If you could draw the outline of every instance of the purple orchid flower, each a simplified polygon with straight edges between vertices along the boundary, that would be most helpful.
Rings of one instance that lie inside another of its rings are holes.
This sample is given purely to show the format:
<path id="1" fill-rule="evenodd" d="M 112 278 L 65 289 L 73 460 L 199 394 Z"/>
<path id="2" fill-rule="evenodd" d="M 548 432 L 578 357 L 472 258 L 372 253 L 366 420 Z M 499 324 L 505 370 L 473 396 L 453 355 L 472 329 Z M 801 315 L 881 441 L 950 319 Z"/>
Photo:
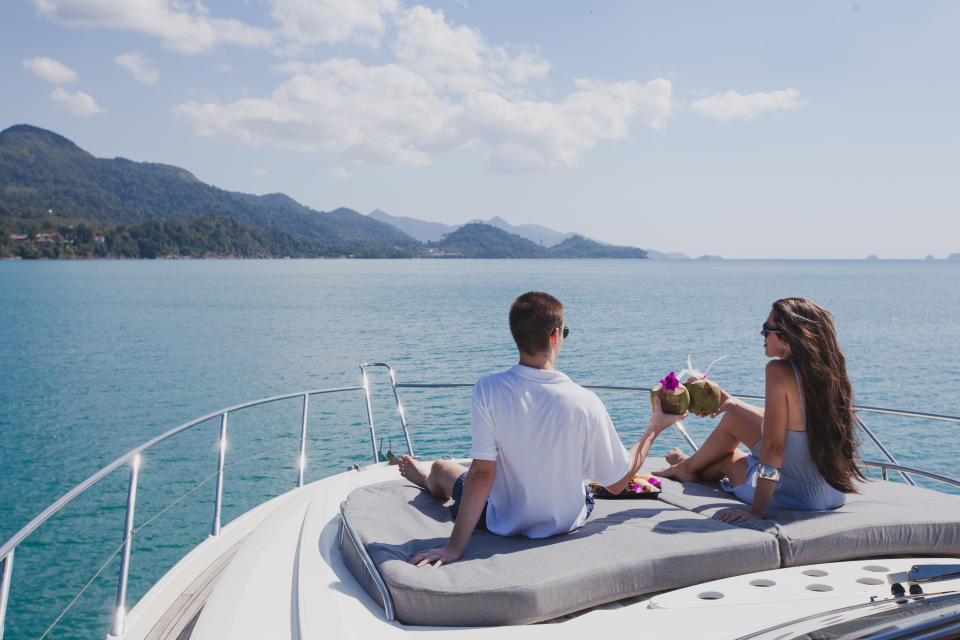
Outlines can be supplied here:
<path id="1" fill-rule="evenodd" d="M 679 385 L 679 381 L 676 377 L 674 372 L 670 372 L 665 378 L 660 381 L 664 389 L 671 391 L 673 391 L 677 389 Z"/>

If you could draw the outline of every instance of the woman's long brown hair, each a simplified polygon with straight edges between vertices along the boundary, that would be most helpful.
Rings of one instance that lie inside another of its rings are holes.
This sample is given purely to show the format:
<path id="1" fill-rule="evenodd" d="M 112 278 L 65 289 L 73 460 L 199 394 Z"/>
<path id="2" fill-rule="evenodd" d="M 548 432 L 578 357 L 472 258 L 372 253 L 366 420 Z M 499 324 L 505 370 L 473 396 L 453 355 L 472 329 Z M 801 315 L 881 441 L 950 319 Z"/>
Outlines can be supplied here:
<path id="1" fill-rule="evenodd" d="M 792 358 L 799 371 L 802 382 L 807 432 L 810 454 L 818 470 L 831 486 L 844 493 L 857 493 L 854 479 L 866 479 L 856 462 L 857 442 L 854 431 L 854 416 L 852 390 L 846 370 L 845 358 L 839 347 L 832 315 L 825 309 L 806 298 L 784 298 L 773 303 L 775 325 L 779 332 L 778 336 L 790 346 Z"/>

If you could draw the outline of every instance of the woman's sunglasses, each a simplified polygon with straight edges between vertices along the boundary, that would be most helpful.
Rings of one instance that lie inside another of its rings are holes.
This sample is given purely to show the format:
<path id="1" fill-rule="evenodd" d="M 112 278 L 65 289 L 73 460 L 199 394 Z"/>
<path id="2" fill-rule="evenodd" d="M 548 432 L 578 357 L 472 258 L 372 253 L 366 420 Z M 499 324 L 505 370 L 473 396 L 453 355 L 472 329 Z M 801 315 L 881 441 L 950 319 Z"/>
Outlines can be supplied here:
<path id="1" fill-rule="evenodd" d="M 781 333 L 778 329 L 768 327 L 766 323 L 763 323 L 761 331 L 764 337 L 767 337 L 769 333 Z"/>

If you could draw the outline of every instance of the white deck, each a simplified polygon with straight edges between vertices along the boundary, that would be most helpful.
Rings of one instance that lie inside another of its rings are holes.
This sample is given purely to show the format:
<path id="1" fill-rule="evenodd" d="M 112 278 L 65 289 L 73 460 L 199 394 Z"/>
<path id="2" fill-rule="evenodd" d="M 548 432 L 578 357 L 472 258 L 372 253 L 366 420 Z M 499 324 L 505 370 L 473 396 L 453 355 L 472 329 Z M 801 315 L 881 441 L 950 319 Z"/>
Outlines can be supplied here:
<path id="1" fill-rule="evenodd" d="M 385 620 L 382 608 L 369 597 L 343 565 L 338 551 L 339 505 L 354 487 L 397 478 L 397 468 L 382 464 L 329 477 L 271 500 L 224 527 L 219 537 L 209 539 L 184 558 L 128 614 L 125 638 L 177 638 L 190 625 L 170 621 L 197 618 L 190 636 L 193 640 L 287 638 L 385 638 L 414 635 L 435 638 L 456 634 L 530 638 L 583 637 L 639 632 L 649 637 L 696 637 L 733 638 L 793 618 L 891 596 L 886 574 L 903 571 L 926 559 L 909 558 L 857 561 L 781 569 L 731 578 L 614 604 L 550 623 L 512 627 L 439 629 L 435 627 L 410 627 Z M 960 589 L 959 580 L 937 583 L 935 590 Z M 227 563 L 213 584 L 203 576 L 211 577 L 218 563 Z M 931 564 L 960 563 L 960 558 L 931 558 Z M 199 617 L 185 610 L 190 605 L 195 611 L 204 599 Z"/>

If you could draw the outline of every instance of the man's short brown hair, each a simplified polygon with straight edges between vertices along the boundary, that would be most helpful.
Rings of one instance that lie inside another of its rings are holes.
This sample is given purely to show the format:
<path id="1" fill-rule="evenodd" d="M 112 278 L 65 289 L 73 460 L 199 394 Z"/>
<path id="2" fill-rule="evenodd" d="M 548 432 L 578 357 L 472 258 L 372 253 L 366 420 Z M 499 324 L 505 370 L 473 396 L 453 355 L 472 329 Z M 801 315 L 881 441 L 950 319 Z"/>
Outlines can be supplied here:
<path id="1" fill-rule="evenodd" d="M 554 328 L 563 327 L 563 305 L 555 298 L 547 293 L 539 292 L 528 292 L 518 297 L 512 304 L 509 315 L 510 329 L 519 351 L 529 355 L 534 355 L 542 353 L 548 350 L 550 346 L 549 338 Z"/>

